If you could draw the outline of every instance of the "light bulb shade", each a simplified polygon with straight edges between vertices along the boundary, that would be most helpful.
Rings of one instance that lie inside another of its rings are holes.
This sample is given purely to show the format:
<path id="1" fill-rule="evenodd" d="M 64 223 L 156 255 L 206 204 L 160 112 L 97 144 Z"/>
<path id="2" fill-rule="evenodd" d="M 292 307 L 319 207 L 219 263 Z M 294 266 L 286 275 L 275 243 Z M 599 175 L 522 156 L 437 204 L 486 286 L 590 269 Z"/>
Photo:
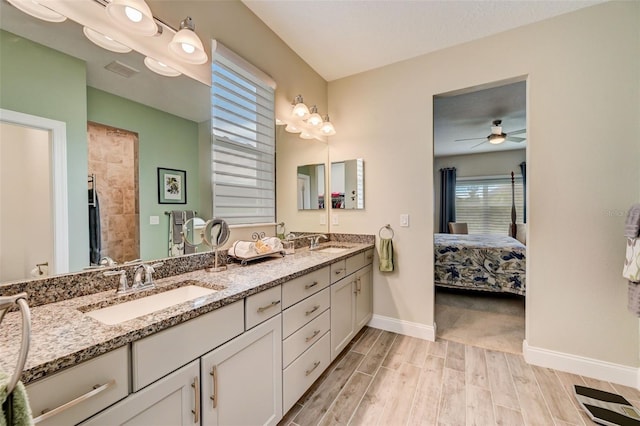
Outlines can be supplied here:
<path id="1" fill-rule="evenodd" d="M 106 5 L 106 10 L 109 16 L 119 24 L 128 30 L 146 36 L 154 36 L 158 31 L 158 27 L 154 19 L 150 9 L 144 0 L 113 0 Z"/>
<path id="2" fill-rule="evenodd" d="M 203 44 L 195 32 L 193 22 L 190 17 L 188 17 L 182 21 L 180 26 L 181 28 L 174 36 L 169 45 L 170 51 L 178 57 L 181 61 L 191 64 L 202 64 L 207 62 L 208 57 L 204 49 Z"/>
<path id="3" fill-rule="evenodd" d="M 132 49 L 125 45 L 116 41 L 113 39 L 101 33 L 90 28 L 85 26 L 83 28 L 83 32 L 87 38 L 95 44 L 107 50 L 112 51 L 118 53 L 129 53 Z"/>
<path id="4" fill-rule="evenodd" d="M 169 77 L 176 77 L 182 74 L 178 71 L 155 59 L 149 57 L 145 57 L 144 63 L 149 69 L 158 74 Z"/>
<path id="5" fill-rule="evenodd" d="M 50 22 L 62 22 L 66 20 L 66 16 L 60 14 L 52 10 L 47 7 L 42 5 L 36 1 L 30 0 L 7 0 L 8 2 L 21 11 L 27 14 L 42 20 Z"/>
<path id="6" fill-rule="evenodd" d="M 300 138 L 308 140 L 316 138 L 314 137 L 316 136 L 308 132 L 304 131 L 300 134 Z"/>
<path id="7" fill-rule="evenodd" d="M 292 124 L 287 124 L 287 125 L 284 130 L 290 133 L 299 133 L 303 130 Z"/>
<path id="8" fill-rule="evenodd" d="M 506 139 L 506 134 L 493 134 L 488 137 L 490 143 L 495 145 L 503 143 Z"/>
<path id="9" fill-rule="evenodd" d="M 326 115 L 320 129 L 323 135 L 330 136 L 337 134 L 333 125 L 329 120 L 329 116 L 327 115 Z"/>
<path id="10" fill-rule="evenodd" d="M 303 119 L 301 118 L 306 118 L 309 114 L 309 109 L 304 103 L 303 99 L 301 95 L 297 95 L 294 100 L 293 103 L 294 107 L 292 111 L 292 114 L 296 117 Z"/>
<path id="11" fill-rule="evenodd" d="M 310 112 L 311 115 L 308 117 L 307 121 L 311 126 L 318 127 L 322 125 L 323 121 L 322 117 L 318 114 L 316 105 L 315 105 L 311 107 Z"/>

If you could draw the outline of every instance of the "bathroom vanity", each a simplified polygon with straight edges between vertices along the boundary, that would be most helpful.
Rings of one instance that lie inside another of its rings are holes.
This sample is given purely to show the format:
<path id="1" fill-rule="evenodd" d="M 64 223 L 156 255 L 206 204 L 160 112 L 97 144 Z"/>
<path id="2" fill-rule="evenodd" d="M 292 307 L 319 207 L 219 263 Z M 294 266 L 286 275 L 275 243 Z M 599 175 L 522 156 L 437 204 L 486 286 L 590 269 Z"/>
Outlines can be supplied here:
<path id="1" fill-rule="evenodd" d="M 178 425 L 276 424 L 341 352 L 372 316 L 372 278 L 373 240 L 372 236 L 358 242 L 324 243 L 317 250 L 299 249 L 293 254 L 245 266 L 235 265 L 220 273 L 209 273 L 201 269 L 158 279 L 156 293 L 190 285 L 214 290 L 195 299 L 138 317 L 108 325 L 86 314 L 125 301 L 138 300 L 145 295 L 115 296 L 115 280 L 113 289 L 37 306 L 32 309 L 32 347 L 22 379 L 27 386 L 34 418 L 42 416 L 37 424 L 174 424 Z M 0 331 L 1 346 L 8 348 L 0 357 L 0 367 L 10 369 L 20 342 L 11 339 L 21 320 L 11 312 L 5 320 L 10 326 Z"/>

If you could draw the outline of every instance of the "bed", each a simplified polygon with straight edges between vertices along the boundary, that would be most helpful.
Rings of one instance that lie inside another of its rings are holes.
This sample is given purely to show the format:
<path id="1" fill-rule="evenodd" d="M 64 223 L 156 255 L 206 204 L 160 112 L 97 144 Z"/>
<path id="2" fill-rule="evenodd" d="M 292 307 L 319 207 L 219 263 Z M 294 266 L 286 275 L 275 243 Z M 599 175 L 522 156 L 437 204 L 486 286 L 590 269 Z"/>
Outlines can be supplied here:
<path id="1" fill-rule="evenodd" d="M 434 249 L 435 261 L 435 285 L 443 287 L 459 288 L 492 292 L 506 292 L 525 296 L 525 246 L 517 240 L 509 236 L 499 235 L 435 234 L 435 245 Z"/>

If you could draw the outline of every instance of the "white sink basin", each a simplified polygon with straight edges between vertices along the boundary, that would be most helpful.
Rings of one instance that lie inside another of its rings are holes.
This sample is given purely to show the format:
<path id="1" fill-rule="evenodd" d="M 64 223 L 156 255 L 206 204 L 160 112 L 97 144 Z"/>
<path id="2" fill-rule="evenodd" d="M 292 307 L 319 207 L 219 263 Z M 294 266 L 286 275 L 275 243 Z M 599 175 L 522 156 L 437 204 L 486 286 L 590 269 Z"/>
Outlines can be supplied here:
<path id="1" fill-rule="evenodd" d="M 345 251 L 349 250 L 349 248 L 341 247 L 326 247 L 326 248 L 315 250 L 316 251 L 322 253 L 331 253 L 335 254 L 337 253 L 341 253 Z"/>
<path id="2" fill-rule="evenodd" d="M 194 285 L 189 285 L 130 301 L 87 312 L 85 314 L 107 325 L 114 325 L 123 322 L 157 311 L 192 300 L 201 298 L 216 292 L 216 290 L 211 289 Z"/>

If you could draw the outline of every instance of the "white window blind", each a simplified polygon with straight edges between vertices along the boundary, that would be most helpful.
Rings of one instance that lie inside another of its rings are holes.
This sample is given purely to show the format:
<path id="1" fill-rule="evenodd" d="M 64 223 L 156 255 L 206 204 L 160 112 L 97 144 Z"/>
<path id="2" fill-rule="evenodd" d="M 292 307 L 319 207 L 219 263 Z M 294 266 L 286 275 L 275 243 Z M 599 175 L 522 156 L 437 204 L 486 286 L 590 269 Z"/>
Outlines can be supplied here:
<path id="1" fill-rule="evenodd" d="M 275 223 L 275 139 L 274 90 L 261 79 L 221 55 L 214 55 L 212 66 L 212 133 L 213 210 L 215 216 L 224 219 L 230 224 Z"/>
<path id="2" fill-rule="evenodd" d="M 507 235 L 511 221 L 512 194 L 510 177 L 502 178 L 457 178 L 456 183 L 456 222 L 467 222 L 470 234 L 500 234 Z M 515 178 L 515 187 L 516 223 L 522 223 L 524 204 L 522 178 Z"/>

